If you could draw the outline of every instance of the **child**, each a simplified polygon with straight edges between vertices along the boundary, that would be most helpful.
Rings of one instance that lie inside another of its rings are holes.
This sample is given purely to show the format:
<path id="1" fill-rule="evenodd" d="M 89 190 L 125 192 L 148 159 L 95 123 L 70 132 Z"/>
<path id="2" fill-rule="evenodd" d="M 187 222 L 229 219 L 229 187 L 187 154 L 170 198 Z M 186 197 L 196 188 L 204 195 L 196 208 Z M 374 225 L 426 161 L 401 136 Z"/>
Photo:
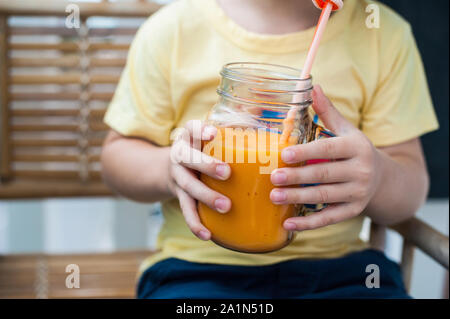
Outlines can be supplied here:
<path id="1" fill-rule="evenodd" d="M 429 182 L 419 136 L 438 128 L 419 54 L 409 25 L 391 10 L 380 4 L 380 28 L 369 28 L 366 24 L 368 0 L 346 0 L 343 9 L 333 14 L 324 35 L 312 72 L 316 86 L 313 94 L 314 110 L 326 127 L 338 137 L 286 148 L 281 159 L 289 164 L 316 158 L 329 158 L 338 160 L 304 167 L 276 169 L 270 176 L 275 187 L 270 196 L 273 203 L 330 203 L 329 207 L 318 213 L 286 220 L 283 228 L 302 232 L 291 244 L 281 250 L 266 254 L 245 254 L 224 249 L 209 241 L 212 233 L 200 223 L 195 201 L 202 202 L 225 215 L 232 205 L 228 198 L 210 189 L 198 180 L 196 172 L 201 172 L 225 181 L 232 172 L 226 163 L 175 163 L 170 160 L 170 132 L 178 127 L 189 126 L 189 120 L 203 119 L 217 100 L 216 91 L 221 67 L 228 62 L 246 61 L 274 63 L 299 68 L 303 65 L 320 11 L 308 0 L 180 0 L 163 8 L 146 21 L 137 34 L 129 52 L 128 61 L 115 95 L 104 120 L 112 129 L 105 142 L 101 156 L 105 182 L 118 193 L 133 200 L 144 202 L 161 201 L 165 221 L 159 235 L 159 252 L 143 262 L 138 291 L 139 298 L 271 298 L 299 297 L 314 298 L 391 297 L 407 298 L 398 267 L 380 252 L 370 249 L 359 238 L 364 216 L 381 225 L 391 225 L 412 217 L 426 198 Z M 365 287 L 365 267 L 373 263 L 380 267 L 381 286 L 378 290 Z M 203 134 L 207 140 L 214 136 L 214 129 L 205 126 Z M 321 183 L 313 188 L 287 187 L 306 183 Z"/>

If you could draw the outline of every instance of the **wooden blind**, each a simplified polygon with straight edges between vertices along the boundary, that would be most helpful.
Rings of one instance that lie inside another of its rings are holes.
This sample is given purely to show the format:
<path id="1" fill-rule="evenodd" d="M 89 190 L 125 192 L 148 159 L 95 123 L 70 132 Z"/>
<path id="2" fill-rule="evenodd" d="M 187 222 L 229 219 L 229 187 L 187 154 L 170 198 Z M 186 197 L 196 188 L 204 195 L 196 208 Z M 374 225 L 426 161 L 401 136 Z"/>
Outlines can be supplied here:
<path id="1" fill-rule="evenodd" d="M 122 3 L 100 3 L 94 4 L 80 3 L 80 28 L 66 28 L 66 12 L 60 8 L 66 1 L 58 1 L 59 5 L 48 5 L 43 1 L 40 9 L 26 9 L 27 1 L 20 1 L 16 7 L 0 4 L 0 40 L 1 104 L 2 128 L 1 133 L 0 198 L 22 198 L 68 196 L 95 196 L 111 194 L 101 181 L 99 157 L 101 145 L 108 128 L 102 121 L 107 106 L 112 97 L 126 59 L 127 51 L 131 41 L 140 24 L 160 6 L 142 1 L 127 4 L 127 10 L 123 10 L 123 16 L 118 8 Z M 109 13 L 115 17 L 106 19 Z M 30 6 L 37 5 L 31 0 Z"/>

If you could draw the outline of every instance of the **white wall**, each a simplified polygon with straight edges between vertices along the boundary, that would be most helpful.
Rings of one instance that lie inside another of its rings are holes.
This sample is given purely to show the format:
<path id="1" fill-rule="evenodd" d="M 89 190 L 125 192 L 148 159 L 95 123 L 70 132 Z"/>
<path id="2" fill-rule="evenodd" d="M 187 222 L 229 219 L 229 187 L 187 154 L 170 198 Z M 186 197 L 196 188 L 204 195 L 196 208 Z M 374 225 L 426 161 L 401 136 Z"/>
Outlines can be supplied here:
<path id="1" fill-rule="evenodd" d="M 121 199 L 97 198 L 79 198 L 77 199 L 62 199 L 18 201 L 6 201 L 0 202 L 0 254 L 41 252 L 50 253 L 106 252 L 129 249 L 149 249 L 154 247 L 158 228 L 163 219 L 156 209 L 156 205 L 144 205 Z"/>

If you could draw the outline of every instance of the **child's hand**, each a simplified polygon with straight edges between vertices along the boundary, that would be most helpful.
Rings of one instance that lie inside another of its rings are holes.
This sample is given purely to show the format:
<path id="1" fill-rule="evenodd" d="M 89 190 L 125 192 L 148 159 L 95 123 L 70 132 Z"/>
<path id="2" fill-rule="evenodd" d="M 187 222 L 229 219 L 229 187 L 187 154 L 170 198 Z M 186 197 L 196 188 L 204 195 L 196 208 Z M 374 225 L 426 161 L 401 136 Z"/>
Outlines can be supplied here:
<path id="1" fill-rule="evenodd" d="M 200 201 L 207 205 L 211 208 L 221 213 L 227 212 L 231 207 L 231 202 L 228 198 L 209 188 L 199 180 L 197 172 L 199 172 L 220 180 L 225 180 L 230 176 L 231 170 L 228 164 L 211 157 L 201 152 L 201 141 L 208 141 L 213 139 L 217 132 L 216 128 L 212 126 L 205 126 L 199 121 L 189 121 L 183 130 L 179 131 L 178 137 L 171 147 L 171 162 L 169 166 L 169 175 L 171 179 L 168 186 L 174 196 L 178 197 L 183 215 L 188 226 L 195 235 L 201 239 L 206 240 L 210 240 L 211 234 L 207 228 L 201 224 L 198 214 L 196 200 Z"/>
<path id="2" fill-rule="evenodd" d="M 282 186 L 321 183 L 317 186 L 289 188 L 274 188 L 269 196 L 274 204 L 312 204 L 329 203 L 328 207 L 321 211 L 304 217 L 296 217 L 287 219 L 284 223 L 284 229 L 299 231 L 313 229 L 337 223 L 356 216 L 364 210 L 380 184 L 380 178 L 378 173 L 381 161 L 379 152 L 362 132 L 343 117 L 335 108 L 324 94 L 320 87 L 315 87 L 313 93 L 313 108 L 326 127 L 335 133 L 337 137 L 322 139 L 305 144 L 288 147 L 282 151 L 282 160 L 287 163 L 299 163 L 307 160 L 318 159 L 329 159 L 334 161 L 292 168 L 280 168 L 271 173 L 271 181 L 276 186 Z"/>

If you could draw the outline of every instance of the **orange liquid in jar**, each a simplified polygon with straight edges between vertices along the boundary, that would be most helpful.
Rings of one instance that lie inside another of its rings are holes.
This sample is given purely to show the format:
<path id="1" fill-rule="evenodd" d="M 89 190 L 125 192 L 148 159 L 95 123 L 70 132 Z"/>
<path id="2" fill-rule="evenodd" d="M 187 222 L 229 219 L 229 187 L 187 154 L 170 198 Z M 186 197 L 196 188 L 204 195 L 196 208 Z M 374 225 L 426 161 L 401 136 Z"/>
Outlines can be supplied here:
<path id="1" fill-rule="evenodd" d="M 216 180 L 204 174 L 200 176 L 201 181 L 213 189 L 229 198 L 232 203 L 231 210 L 224 214 L 218 212 L 199 202 L 198 207 L 199 215 L 202 223 L 211 231 L 213 241 L 220 245 L 237 251 L 259 253 L 277 250 L 287 245 L 292 238 L 293 234 L 282 227 L 283 223 L 286 219 L 297 215 L 297 209 L 292 205 L 274 205 L 270 199 L 270 193 L 274 187 L 270 180 L 270 174 L 261 174 L 260 168 L 269 166 L 266 159 L 275 160 L 276 167 L 270 166 L 269 172 L 274 169 L 288 166 L 281 159 L 281 149 L 296 143 L 291 141 L 281 144 L 280 139 L 281 135 L 273 132 L 259 131 L 246 132 L 230 128 L 225 130 L 233 130 L 233 143 L 225 143 L 226 134 L 224 128 L 220 128 L 217 137 L 204 145 L 203 152 L 230 164 L 231 170 L 231 176 L 225 181 Z"/>

